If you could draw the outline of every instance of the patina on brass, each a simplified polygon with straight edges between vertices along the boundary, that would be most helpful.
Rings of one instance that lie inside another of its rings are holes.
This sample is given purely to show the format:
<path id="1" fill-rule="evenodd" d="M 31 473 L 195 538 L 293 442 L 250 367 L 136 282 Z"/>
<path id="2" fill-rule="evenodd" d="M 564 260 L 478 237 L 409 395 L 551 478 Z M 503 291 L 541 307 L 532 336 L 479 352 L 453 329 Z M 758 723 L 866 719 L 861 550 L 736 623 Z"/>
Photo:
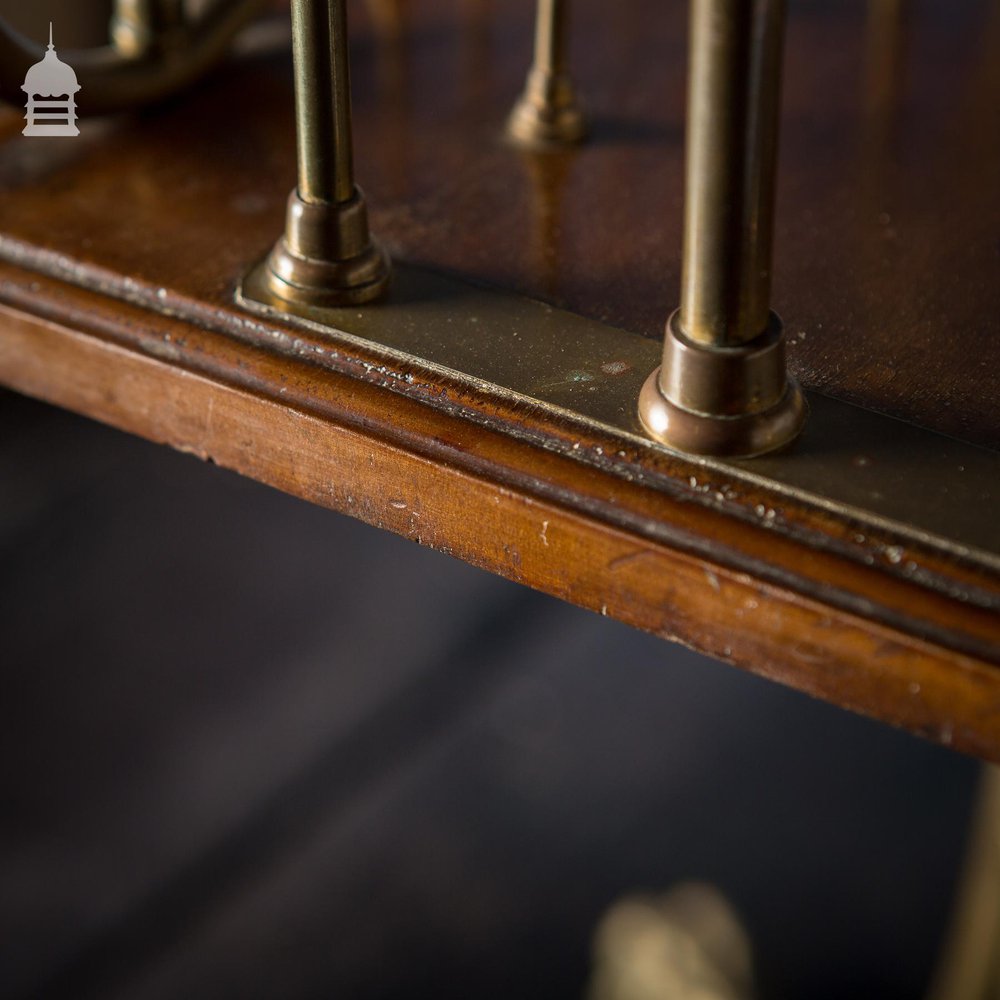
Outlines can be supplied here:
<path id="1" fill-rule="evenodd" d="M 585 118 L 578 104 L 568 72 L 568 0 L 538 0 L 536 19 L 533 63 L 528 74 L 524 91 L 511 112 L 507 126 L 508 137 L 517 143 L 532 147 L 557 146 L 577 143 L 585 137 L 587 131 Z"/>
<path id="2" fill-rule="evenodd" d="M 806 414 L 800 389 L 786 374 L 782 321 L 769 309 L 775 177 L 784 12 L 784 0 L 692 0 L 687 136 L 685 223 L 681 307 L 668 321 L 661 367 L 652 373 L 640 393 L 639 412 L 644 426 L 656 440 L 687 453 L 750 456 L 781 448 L 798 434 Z"/>
<path id="3" fill-rule="evenodd" d="M 346 9 L 345 0 L 292 0 L 292 14 L 297 146 L 298 184 L 289 196 L 285 232 L 270 254 L 266 264 L 269 289 L 284 301 L 330 306 L 358 304 L 378 297 L 385 289 L 390 273 L 388 257 L 370 237 L 364 195 L 354 183 Z"/>
<path id="4" fill-rule="evenodd" d="M 337 367 L 358 348 L 376 352 L 384 361 L 374 370 L 382 384 L 431 385 L 445 372 L 477 396 L 505 400 L 592 432 L 609 433 L 619 440 L 618 449 L 571 449 L 570 454 L 580 460 L 614 464 L 653 447 L 640 425 L 634 401 L 663 348 L 654 340 L 516 294 L 478 286 L 401 262 L 394 267 L 393 292 L 377 309 L 329 308 L 278 300 L 270 290 L 263 260 L 242 279 L 236 301 L 274 326 L 240 328 L 246 336 L 271 345 L 274 330 L 294 327 L 288 350 L 317 364 Z M 749 459 L 706 455 L 697 459 L 698 474 L 690 486 L 726 504 L 744 490 L 761 489 L 817 504 L 854 524 L 861 540 L 888 529 L 895 536 L 1000 570 L 1000 550 L 995 513 L 1000 501 L 997 453 L 813 392 L 808 401 L 814 417 L 803 430 L 802 446 Z M 903 548 L 876 556 L 906 566 Z M 777 513 L 760 506 L 753 515 L 766 523 Z M 455 407 L 455 401 L 447 393 L 433 397 L 444 407 Z M 918 486 L 899 470 L 919 470 Z M 8 253 L 0 240 L 0 258 Z"/>

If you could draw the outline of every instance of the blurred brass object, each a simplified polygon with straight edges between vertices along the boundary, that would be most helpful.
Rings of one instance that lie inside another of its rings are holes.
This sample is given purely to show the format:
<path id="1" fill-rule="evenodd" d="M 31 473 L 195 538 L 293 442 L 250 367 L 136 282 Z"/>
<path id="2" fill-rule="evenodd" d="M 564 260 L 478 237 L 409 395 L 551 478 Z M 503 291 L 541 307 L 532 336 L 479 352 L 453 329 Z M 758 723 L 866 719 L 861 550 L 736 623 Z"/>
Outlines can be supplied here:
<path id="1" fill-rule="evenodd" d="M 110 28 L 112 42 L 119 53 L 128 58 L 140 58 L 155 49 L 174 49 L 183 37 L 184 11 L 183 0 L 116 0 Z"/>
<path id="2" fill-rule="evenodd" d="M 1000 768 L 987 765 L 983 770 L 979 800 L 973 821 L 965 868 L 957 895 L 957 902 L 940 964 L 928 995 L 928 1000 L 1000 1000 Z"/>
<path id="3" fill-rule="evenodd" d="M 602 919 L 596 931 L 593 949 L 593 971 L 586 1000 L 748 1000 L 753 994 L 750 940 L 728 901 L 714 887 L 700 883 L 684 883 L 661 897 L 628 897 L 614 904 Z"/>
<path id="4" fill-rule="evenodd" d="M 568 72 L 567 42 L 568 28 L 568 0 L 538 0 L 533 63 L 528 74 L 524 91 L 511 112 L 507 126 L 508 137 L 517 143 L 532 147 L 568 145 L 581 141 L 587 133 L 586 121 L 577 101 Z"/>
<path id="5" fill-rule="evenodd" d="M 783 326 L 769 307 L 784 0 L 692 0 L 687 130 L 685 217 L 681 306 L 667 324 L 662 366 L 651 374 L 640 395 L 639 416 L 651 437 L 677 450 L 693 454 L 751 456 L 782 448 L 799 433 L 806 413 L 800 388 L 786 375 Z"/>
<path id="6" fill-rule="evenodd" d="M 85 116 L 138 108 L 163 99 L 189 86 L 207 72 L 226 55 L 236 35 L 254 19 L 264 5 L 264 0 L 215 0 L 196 18 L 177 26 L 168 45 L 148 44 L 137 35 L 130 40 L 126 37 L 134 28 L 121 27 L 117 45 L 79 51 L 61 52 L 61 57 L 74 69 L 81 87 L 80 114 Z M 42 60 L 45 47 L 26 38 L 0 18 L 0 96 L 19 106 L 22 102 L 21 85 L 28 67 Z M 123 1 L 120 9 L 129 13 L 133 27 L 141 23 L 140 0 L 131 6 Z M 165 0 L 158 9 L 169 11 L 173 5 Z"/>
<path id="7" fill-rule="evenodd" d="M 285 232 L 273 249 L 266 264 L 269 288 L 279 299 L 319 306 L 353 305 L 369 301 L 384 293 L 391 272 L 387 256 L 370 238 L 363 192 L 354 184 L 346 7 L 345 0 L 292 0 L 292 15 L 297 147 L 298 185 L 289 197 Z"/>

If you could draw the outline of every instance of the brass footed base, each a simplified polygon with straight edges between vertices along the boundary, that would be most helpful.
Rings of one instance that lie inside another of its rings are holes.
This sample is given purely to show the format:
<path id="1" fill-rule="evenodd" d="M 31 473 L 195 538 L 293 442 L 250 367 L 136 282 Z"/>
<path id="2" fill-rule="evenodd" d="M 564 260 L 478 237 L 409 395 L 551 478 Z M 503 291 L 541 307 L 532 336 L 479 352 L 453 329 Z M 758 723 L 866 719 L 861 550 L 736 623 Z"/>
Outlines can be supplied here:
<path id="1" fill-rule="evenodd" d="M 268 288 L 276 297 L 290 302 L 323 307 L 348 306 L 369 302 L 385 292 L 392 269 L 387 255 L 369 236 L 366 207 L 361 191 L 355 187 L 353 198 L 340 203 L 306 202 L 294 190 L 289 197 L 285 233 L 272 250 L 266 262 Z"/>
<path id="2" fill-rule="evenodd" d="M 511 141 L 527 147 L 556 147 L 576 144 L 583 140 L 587 133 L 586 119 L 577 102 L 571 83 L 566 76 L 556 76 L 532 69 L 529 73 L 524 92 L 515 105 L 508 119 L 507 134 Z"/>
<path id="3" fill-rule="evenodd" d="M 752 341 L 739 347 L 709 348 L 693 343 L 680 329 L 678 311 L 668 320 L 663 366 L 650 374 L 639 395 L 639 415 L 645 429 L 657 441 L 677 451 L 698 455 L 748 457 L 774 451 L 790 443 L 799 434 L 806 416 L 805 402 L 797 383 L 786 375 L 783 331 L 778 317 L 773 313 L 767 330 Z"/>

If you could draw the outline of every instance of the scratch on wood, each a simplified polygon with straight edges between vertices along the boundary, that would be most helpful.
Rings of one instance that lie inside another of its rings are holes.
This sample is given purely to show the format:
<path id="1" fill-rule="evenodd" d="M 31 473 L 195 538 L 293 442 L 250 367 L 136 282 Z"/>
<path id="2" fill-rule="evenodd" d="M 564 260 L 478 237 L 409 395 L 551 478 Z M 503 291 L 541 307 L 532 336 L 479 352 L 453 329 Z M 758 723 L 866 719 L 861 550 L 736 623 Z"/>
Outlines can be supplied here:
<path id="1" fill-rule="evenodd" d="M 650 553 L 644 549 L 640 549 L 617 557 L 611 560 L 607 565 L 607 570 L 615 570 L 626 564 Z"/>

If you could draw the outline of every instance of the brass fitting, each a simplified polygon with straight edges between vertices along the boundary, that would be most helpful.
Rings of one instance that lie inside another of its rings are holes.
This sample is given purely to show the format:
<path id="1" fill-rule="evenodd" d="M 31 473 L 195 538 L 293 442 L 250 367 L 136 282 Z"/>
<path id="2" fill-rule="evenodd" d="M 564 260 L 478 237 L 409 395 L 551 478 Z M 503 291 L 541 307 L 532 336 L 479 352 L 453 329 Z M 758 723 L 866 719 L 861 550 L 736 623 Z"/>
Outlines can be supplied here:
<path id="1" fill-rule="evenodd" d="M 799 433 L 806 415 L 800 388 L 786 374 L 783 327 L 769 306 L 784 0 L 692 0 L 686 165 L 685 219 L 681 307 L 667 323 L 662 365 L 649 377 L 640 393 L 639 416 L 650 436 L 673 449 L 694 454 L 748 456 L 781 448 Z"/>
<path id="2" fill-rule="evenodd" d="M 801 428 L 806 412 L 803 396 L 797 384 L 786 376 L 784 338 L 780 319 L 772 312 L 765 332 L 740 345 L 713 348 L 695 343 L 681 330 L 679 309 L 668 320 L 662 364 L 647 379 L 640 393 L 639 412 L 643 424 L 653 438 L 679 451 L 694 454 L 749 457 L 776 450 L 794 438 Z"/>
<path id="3" fill-rule="evenodd" d="M 580 142 L 587 133 L 586 120 L 580 108 L 568 73 L 566 52 L 568 20 L 567 0 L 538 0 L 533 63 L 528 73 L 524 91 L 516 103 L 508 119 L 507 132 L 509 138 L 520 145 L 535 147 L 570 145 Z"/>
<path id="4" fill-rule="evenodd" d="M 271 291 L 282 300 L 318 306 L 356 305 L 373 300 L 384 292 L 390 275 L 390 263 L 384 251 L 370 238 L 367 219 L 367 208 L 361 191 L 355 186 L 353 196 L 346 202 L 306 202 L 295 189 L 288 198 L 285 233 L 272 250 L 267 261 L 267 279 Z"/>
<path id="5" fill-rule="evenodd" d="M 289 197 L 285 232 L 271 252 L 266 267 L 268 288 L 276 297 L 289 302 L 319 306 L 346 306 L 368 302 L 385 292 L 391 272 L 388 256 L 370 237 L 364 196 L 354 182 L 346 10 L 345 0 L 292 0 L 293 53 L 295 85 L 298 185 Z"/>

